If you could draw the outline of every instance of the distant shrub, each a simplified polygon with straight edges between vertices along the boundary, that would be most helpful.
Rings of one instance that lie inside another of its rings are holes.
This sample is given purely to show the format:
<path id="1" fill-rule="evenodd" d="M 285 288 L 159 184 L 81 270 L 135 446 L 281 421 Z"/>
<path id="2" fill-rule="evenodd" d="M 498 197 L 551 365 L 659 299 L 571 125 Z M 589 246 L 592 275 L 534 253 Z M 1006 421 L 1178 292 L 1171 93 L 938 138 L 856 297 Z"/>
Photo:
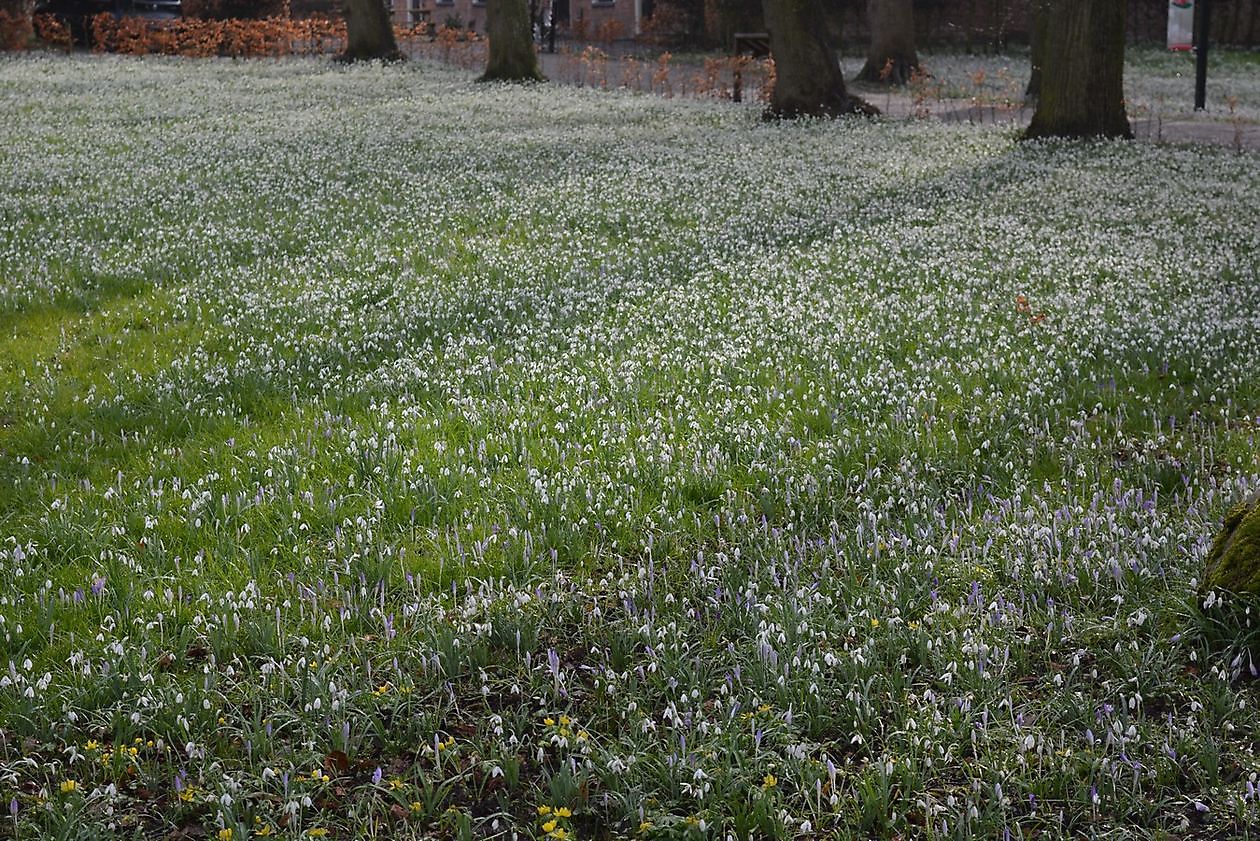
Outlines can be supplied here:
<path id="1" fill-rule="evenodd" d="M 595 36 L 595 40 L 604 43 L 610 44 L 619 39 L 625 37 L 626 28 L 622 21 L 614 19 L 602 22 L 596 27 Z"/>
<path id="2" fill-rule="evenodd" d="M 303 54 L 324 54 L 338 49 L 345 39 L 345 22 L 323 18 L 296 20 L 278 17 L 259 20 L 195 20 L 154 21 L 140 18 L 120 18 L 104 13 L 93 17 L 90 27 L 93 48 L 99 52 L 114 52 L 133 55 L 158 54 L 197 57 L 225 56 L 236 57 L 272 57 Z"/>
<path id="3" fill-rule="evenodd" d="M 30 43 L 33 37 L 31 20 L 27 15 L 0 10 L 0 50 L 18 50 L 26 48 Z"/>
<path id="4" fill-rule="evenodd" d="M 36 38 L 43 43 L 68 50 L 72 47 L 73 41 L 71 32 L 68 26 L 56 17 L 52 15 L 41 14 L 34 17 L 33 27 Z"/>
<path id="5" fill-rule="evenodd" d="M 652 15 L 643 22 L 643 38 L 653 44 L 664 47 L 676 47 L 689 43 L 693 36 L 691 16 L 679 5 L 669 2 L 658 2 L 655 7 Z"/>

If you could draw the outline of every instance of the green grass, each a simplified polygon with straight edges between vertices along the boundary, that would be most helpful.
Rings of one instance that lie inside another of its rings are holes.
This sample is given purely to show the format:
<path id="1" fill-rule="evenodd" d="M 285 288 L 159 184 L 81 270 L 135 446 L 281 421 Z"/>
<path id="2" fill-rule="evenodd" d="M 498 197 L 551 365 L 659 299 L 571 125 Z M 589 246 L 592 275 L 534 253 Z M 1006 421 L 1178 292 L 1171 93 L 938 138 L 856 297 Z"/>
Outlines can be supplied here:
<path id="1" fill-rule="evenodd" d="M 582 90 L 482 86 L 429 66 L 340 68 L 322 64 L 82 58 L 11 58 L 0 69 L 0 578 L 0 807 L 0 837 L 438 837 L 847 838 L 1250 837 L 1260 817 L 1255 688 L 1246 615 L 1200 608 L 1194 580 L 1222 513 L 1260 488 L 1258 160 L 1222 150 L 1119 144 L 1017 144 L 1005 129 L 925 123 L 762 123 L 756 108 Z M 1162 86 L 1166 61 L 1141 60 L 1136 84 Z"/>

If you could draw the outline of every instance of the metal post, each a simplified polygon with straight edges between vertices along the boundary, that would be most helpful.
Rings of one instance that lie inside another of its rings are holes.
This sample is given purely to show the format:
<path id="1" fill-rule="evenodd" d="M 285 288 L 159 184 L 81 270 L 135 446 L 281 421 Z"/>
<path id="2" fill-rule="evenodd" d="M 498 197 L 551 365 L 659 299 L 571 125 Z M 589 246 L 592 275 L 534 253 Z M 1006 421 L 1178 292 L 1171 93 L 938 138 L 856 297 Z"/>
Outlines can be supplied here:
<path id="1" fill-rule="evenodd" d="M 1196 0 L 1198 16 L 1195 35 L 1196 57 L 1195 111 L 1205 110 L 1206 102 L 1206 86 L 1207 66 L 1210 38 L 1210 0 Z"/>

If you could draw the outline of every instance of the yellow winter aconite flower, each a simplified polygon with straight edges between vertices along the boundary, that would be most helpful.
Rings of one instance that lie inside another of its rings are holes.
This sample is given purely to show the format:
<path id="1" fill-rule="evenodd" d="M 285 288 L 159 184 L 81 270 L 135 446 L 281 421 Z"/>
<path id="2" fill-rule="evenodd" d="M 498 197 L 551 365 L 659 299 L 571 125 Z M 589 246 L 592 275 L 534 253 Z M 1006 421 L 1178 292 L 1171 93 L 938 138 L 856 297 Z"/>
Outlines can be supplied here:
<path id="1" fill-rule="evenodd" d="M 870 621 L 871 627 L 874 628 L 878 628 L 880 625 L 880 621 L 876 618 L 871 617 Z"/>
<path id="2" fill-rule="evenodd" d="M 412 801 L 410 804 L 410 809 L 413 814 L 420 814 L 423 810 L 423 804 L 418 801 Z"/>
<path id="3" fill-rule="evenodd" d="M 766 774 L 763 779 L 762 788 L 767 790 L 777 785 L 777 778 L 772 774 Z"/>
<path id="4" fill-rule="evenodd" d="M 557 839 L 557 841 L 564 841 L 568 836 L 568 832 L 564 828 L 560 827 L 548 833 L 551 837 Z"/>
<path id="5" fill-rule="evenodd" d="M 72 793 L 77 790 L 78 786 L 77 781 L 72 779 L 68 779 L 61 782 L 60 787 L 61 793 L 66 794 Z"/>
<path id="6" fill-rule="evenodd" d="M 403 788 L 404 784 L 402 780 L 398 777 L 394 777 L 389 780 L 388 784 L 390 790 L 399 790 Z"/>
<path id="7" fill-rule="evenodd" d="M 326 828 L 320 827 L 310 828 L 306 833 L 308 837 L 324 837 L 328 835 L 330 831 Z"/>
<path id="8" fill-rule="evenodd" d="M 545 816 L 551 814 L 551 807 L 547 805 L 541 805 L 537 807 L 537 811 L 540 816 Z"/>
<path id="9" fill-rule="evenodd" d="M 544 832 L 549 833 L 556 828 L 558 824 L 556 819 L 554 818 L 542 824 L 542 828 Z"/>
<path id="10" fill-rule="evenodd" d="M 218 831 L 217 838 L 221 841 L 232 841 L 234 833 L 233 828 L 223 828 Z"/>
<path id="11" fill-rule="evenodd" d="M 560 715 L 559 720 L 560 724 L 566 726 L 571 723 L 571 719 L 566 715 Z"/>
<path id="12" fill-rule="evenodd" d="M 556 807 L 554 810 L 554 814 L 559 817 L 566 818 L 573 816 L 570 807 Z"/>
<path id="13" fill-rule="evenodd" d="M 253 835 L 260 837 L 269 837 L 274 833 L 274 829 L 271 824 L 264 824 L 253 829 Z"/>
<path id="14" fill-rule="evenodd" d="M 555 724 L 555 720 L 550 717 L 545 717 L 543 720 L 544 725 L 548 726 L 552 726 Z"/>

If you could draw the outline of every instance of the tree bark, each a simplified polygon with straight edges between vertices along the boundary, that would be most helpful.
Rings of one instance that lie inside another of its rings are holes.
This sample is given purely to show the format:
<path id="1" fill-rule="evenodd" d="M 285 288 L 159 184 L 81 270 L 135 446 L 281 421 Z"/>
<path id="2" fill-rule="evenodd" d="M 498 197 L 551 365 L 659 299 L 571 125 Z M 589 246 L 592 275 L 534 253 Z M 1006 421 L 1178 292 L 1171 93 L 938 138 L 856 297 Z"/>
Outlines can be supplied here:
<path id="1" fill-rule="evenodd" d="M 382 0 L 345 0 L 345 12 L 347 31 L 347 43 L 345 51 L 339 56 L 340 60 L 348 62 L 373 60 L 400 61 L 404 58 L 397 46 L 389 11 Z"/>
<path id="2" fill-rule="evenodd" d="M 1024 135 L 1026 139 L 1053 136 L 1077 138 L 1092 137 L 1133 137 L 1124 106 L 1123 78 L 1126 0 L 1054 0 L 1048 4 L 1046 41 L 1038 104 L 1031 123 Z"/>
<path id="3" fill-rule="evenodd" d="M 775 83 L 767 113 L 767 117 L 792 118 L 803 116 L 822 116 L 831 117 L 854 113 L 877 114 L 877 110 L 862 100 L 847 93 L 834 48 L 829 35 L 820 0 L 762 0 L 765 23 L 770 35 L 771 56 L 774 62 Z"/>
<path id="4" fill-rule="evenodd" d="M 1040 96 L 1043 65 L 1047 54 L 1047 35 L 1050 24 L 1047 2 L 1038 2 L 1033 4 L 1031 11 L 1031 30 L 1030 37 L 1031 69 L 1029 81 L 1025 93 L 1025 100 L 1031 103 L 1036 102 Z"/>
<path id="5" fill-rule="evenodd" d="M 487 0 L 487 32 L 489 41 L 486 69 L 478 81 L 544 81 L 534 48 L 527 0 Z"/>
<path id="6" fill-rule="evenodd" d="M 919 67 L 916 48 L 915 27 L 912 0 L 868 0 L 867 9 L 870 32 L 870 44 L 865 65 L 856 77 L 865 81 L 904 86 Z"/>

